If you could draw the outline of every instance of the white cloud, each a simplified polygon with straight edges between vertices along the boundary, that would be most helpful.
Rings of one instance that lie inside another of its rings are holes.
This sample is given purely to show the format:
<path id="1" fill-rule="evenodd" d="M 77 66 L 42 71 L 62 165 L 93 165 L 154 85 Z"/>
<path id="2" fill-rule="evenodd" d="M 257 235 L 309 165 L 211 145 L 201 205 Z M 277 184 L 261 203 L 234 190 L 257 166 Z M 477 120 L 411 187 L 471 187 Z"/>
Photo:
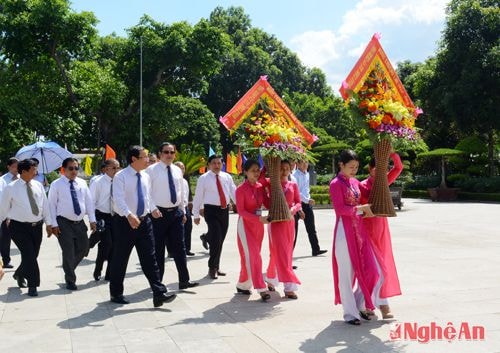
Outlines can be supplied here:
<path id="1" fill-rule="evenodd" d="M 327 63 L 332 60 L 339 58 L 340 55 L 338 51 L 338 40 L 333 32 L 328 30 L 323 31 L 308 31 L 303 33 L 296 37 L 292 38 L 291 42 L 297 53 L 304 64 L 311 67 L 322 67 Z"/>
<path id="2" fill-rule="evenodd" d="M 422 26 L 429 26 L 444 21 L 446 6 L 449 0 L 359 0 L 352 9 L 346 12 L 342 17 L 342 21 L 338 28 L 318 31 L 307 31 L 291 39 L 291 48 L 296 51 L 301 60 L 305 65 L 319 67 L 326 73 L 328 81 L 335 89 L 339 86 L 342 80 L 354 65 L 355 59 L 360 56 L 374 32 L 382 32 L 382 43 L 386 32 L 391 38 L 384 45 L 390 40 L 395 47 L 399 43 L 412 42 L 412 36 L 419 32 Z M 414 47 L 410 50 L 418 51 L 418 44 L 412 43 Z M 411 59 L 410 53 L 407 57 Z"/>

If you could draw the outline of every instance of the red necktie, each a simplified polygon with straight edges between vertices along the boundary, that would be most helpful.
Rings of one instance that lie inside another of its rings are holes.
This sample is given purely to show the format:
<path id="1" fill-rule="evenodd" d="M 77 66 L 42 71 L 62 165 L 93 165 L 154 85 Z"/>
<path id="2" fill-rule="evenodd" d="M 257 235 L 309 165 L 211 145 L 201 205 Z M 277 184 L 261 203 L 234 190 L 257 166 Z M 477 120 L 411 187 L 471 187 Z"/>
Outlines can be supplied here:
<path id="1" fill-rule="evenodd" d="M 224 191 L 221 184 L 218 173 L 217 175 L 216 173 L 216 183 L 219 195 L 220 200 L 221 208 L 225 209 L 227 206 L 227 202 L 225 196 Z"/>

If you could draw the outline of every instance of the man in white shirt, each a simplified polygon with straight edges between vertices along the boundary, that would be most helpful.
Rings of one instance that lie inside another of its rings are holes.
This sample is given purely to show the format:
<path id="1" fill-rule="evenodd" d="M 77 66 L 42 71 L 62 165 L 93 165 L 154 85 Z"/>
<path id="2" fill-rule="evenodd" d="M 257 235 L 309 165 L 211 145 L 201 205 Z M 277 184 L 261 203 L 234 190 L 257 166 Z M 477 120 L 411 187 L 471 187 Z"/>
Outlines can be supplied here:
<path id="1" fill-rule="evenodd" d="M 0 254 L 2 258 L 4 264 L 3 268 L 13 268 L 13 265 L 9 262 L 11 261 L 10 254 L 11 240 L 12 236 L 12 232 L 8 229 L 6 221 L 1 222 L 0 243 Z M 19 179 L 18 168 L 18 159 L 12 156 L 7 162 L 7 166 L 8 172 L 1 177 L 7 185 L 12 182 Z"/>
<path id="2" fill-rule="evenodd" d="M 12 239 L 20 251 L 22 260 L 21 263 L 14 273 L 14 277 L 21 288 L 25 287 L 25 279 L 27 280 L 28 292 L 28 296 L 38 296 L 37 288 L 40 284 L 40 274 L 37 259 L 42 241 L 43 223 L 45 221 L 47 229 L 47 233 L 50 237 L 51 231 L 51 220 L 47 198 L 42 184 L 32 180 L 37 172 L 36 162 L 31 159 L 26 159 L 18 162 L 18 169 L 20 174 L 20 178 L 10 183 L 3 191 L 0 201 L 0 222 L 8 218 L 8 227 L 12 232 Z"/>
<path id="3" fill-rule="evenodd" d="M 230 199 L 235 203 L 235 193 L 236 187 L 232 178 L 229 174 L 221 171 L 222 167 L 222 157 L 218 155 L 211 155 L 208 160 L 209 171 L 199 177 L 193 201 L 193 216 L 195 225 L 199 225 L 200 221 L 200 215 L 204 217 L 208 227 L 206 238 L 209 244 L 210 257 L 208 263 L 210 279 L 216 279 L 220 276 L 225 276 L 225 272 L 219 271 L 220 259 L 223 243 L 227 233 L 229 222 L 229 205 Z"/>
<path id="4" fill-rule="evenodd" d="M 146 173 L 150 176 L 152 201 L 155 206 L 161 213 L 162 217 L 152 219 L 154 238 L 155 236 L 155 253 L 160 272 L 160 279 L 163 279 L 165 263 L 165 247 L 173 258 L 178 272 L 179 288 L 180 290 L 194 287 L 200 284 L 196 282 L 190 282 L 189 272 L 187 268 L 186 252 L 184 240 L 183 224 L 186 222 L 185 207 L 186 207 L 185 200 L 187 192 L 185 188 L 182 169 L 173 164 L 175 158 L 176 150 L 175 145 L 166 142 L 161 144 L 159 149 L 160 161 L 148 167 Z"/>
<path id="5" fill-rule="evenodd" d="M 308 162 L 304 160 L 299 160 L 297 163 L 297 168 L 293 174 L 294 177 L 299 189 L 302 207 L 302 210 L 295 215 L 295 233 L 294 248 L 297 240 L 299 218 L 303 220 L 305 225 L 312 251 L 312 256 L 317 256 L 325 253 L 328 251 L 320 249 L 319 243 L 315 226 L 315 221 L 313 209 L 315 202 L 310 195 L 310 177 L 308 171 Z"/>
<path id="6" fill-rule="evenodd" d="M 118 160 L 111 158 L 104 161 L 103 166 L 104 174 L 93 182 L 90 186 L 91 195 L 94 202 L 96 219 L 97 222 L 104 222 L 104 230 L 101 232 L 92 234 L 99 234 L 98 249 L 93 276 L 96 281 L 100 280 L 104 261 L 108 261 L 108 265 L 106 271 L 105 280 L 109 280 L 109 260 L 112 249 L 112 205 L 111 203 L 112 181 L 120 166 Z"/>
<path id="7" fill-rule="evenodd" d="M 148 154 L 142 146 L 131 146 L 127 153 L 127 161 L 129 166 L 117 173 L 113 179 L 113 209 L 114 213 L 113 222 L 113 248 L 110 273 L 110 293 L 112 302 L 120 304 L 129 304 L 123 295 L 124 288 L 123 284 L 131 251 L 135 247 L 140 261 L 141 267 L 148 280 L 153 293 L 153 301 L 154 307 L 158 307 L 175 299 L 176 295 L 171 293 L 167 293 L 167 288 L 161 283 L 159 269 L 155 255 L 155 247 L 152 223 L 150 217 L 158 218 L 163 215 L 152 202 L 151 196 L 149 175 L 143 171 L 148 167 Z"/>
<path id="8" fill-rule="evenodd" d="M 66 288 L 70 290 L 77 290 L 75 269 L 87 253 L 89 244 L 87 234 L 87 227 L 84 221 L 84 216 L 87 215 L 89 219 L 90 225 L 92 231 L 96 231 L 96 225 L 94 204 L 88 187 L 85 181 L 77 176 L 79 169 L 79 163 L 77 159 L 70 157 L 63 161 L 62 166 L 64 175 L 52 182 L 49 192 L 48 197 L 52 222 L 52 232 L 57 238 L 62 251 L 63 269 L 65 274 Z"/>
<path id="9" fill-rule="evenodd" d="M 191 256 L 195 255 L 191 250 L 191 244 L 192 222 L 192 195 L 190 187 L 188 180 L 185 175 L 185 165 L 180 161 L 173 163 L 180 168 L 183 173 L 184 177 L 183 181 L 184 187 L 187 192 L 185 195 L 184 202 L 186 206 L 185 209 L 185 214 L 187 219 L 184 225 L 184 242 L 186 250 L 186 255 Z"/>

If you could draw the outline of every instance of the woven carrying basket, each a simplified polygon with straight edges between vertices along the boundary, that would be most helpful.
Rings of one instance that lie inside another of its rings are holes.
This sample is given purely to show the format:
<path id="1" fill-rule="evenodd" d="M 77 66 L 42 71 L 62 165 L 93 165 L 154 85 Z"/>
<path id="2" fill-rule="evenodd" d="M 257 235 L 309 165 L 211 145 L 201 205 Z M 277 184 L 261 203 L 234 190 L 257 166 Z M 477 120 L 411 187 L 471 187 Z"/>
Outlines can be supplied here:
<path id="1" fill-rule="evenodd" d="M 387 173 L 390 155 L 392 147 L 389 139 L 383 139 L 374 145 L 374 150 L 376 166 L 376 173 L 372 189 L 369 196 L 369 202 L 371 205 L 372 212 L 377 216 L 394 217 L 396 215 L 389 188 Z"/>
<path id="2" fill-rule="evenodd" d="M 283 190 L 281 184 L 280 176 L 281 164 L 281 157 L 265 157 L 265 164 L 269 174 L 271 190 L 270 199 L 269 219 L 272 222 L 286 221 L 292 219 L 292 216 L 288 207 Z"/>

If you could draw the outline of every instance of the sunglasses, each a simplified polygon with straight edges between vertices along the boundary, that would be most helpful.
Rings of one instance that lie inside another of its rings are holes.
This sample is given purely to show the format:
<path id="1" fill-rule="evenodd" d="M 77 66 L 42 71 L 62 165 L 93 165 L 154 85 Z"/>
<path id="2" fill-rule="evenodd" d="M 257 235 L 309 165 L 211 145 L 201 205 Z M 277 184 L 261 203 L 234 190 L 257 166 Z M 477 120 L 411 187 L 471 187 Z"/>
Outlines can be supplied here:
<path id="1" fill-rule="evenodd" d="M 174 154 L 177 152 L 173 151 L 162 151 L 163 154 Z"/>
<path id="2" fill-rule="evenodd" d="M 79 169 L 79 167 L 75 167 L 72 166 L 64 168 L 69 171 L 78 171 Z"/>

